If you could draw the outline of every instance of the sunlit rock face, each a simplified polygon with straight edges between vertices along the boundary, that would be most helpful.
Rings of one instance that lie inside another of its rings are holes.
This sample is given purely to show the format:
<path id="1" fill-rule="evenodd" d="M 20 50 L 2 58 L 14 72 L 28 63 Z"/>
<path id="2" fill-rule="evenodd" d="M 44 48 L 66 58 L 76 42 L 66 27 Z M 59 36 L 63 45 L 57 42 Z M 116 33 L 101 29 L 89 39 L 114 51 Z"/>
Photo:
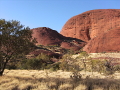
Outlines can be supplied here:
<path id="1" fill-rule="evenodd" d="M 118 41 L 120 42 L 119 35 L 117 33 L 119 32 L 120 22 L 120 9 L 99 9 L 97 10 L 93 10 L 85 12 L 81 14 L 75 16 L 69 19 L 65 24 L 62 29 L 60 33 L 65 36 L 67 37 L 71 37 L 83 40 L 84 41 L 88 42 L 88 43 L 84 48 L 85 51 L 90 52 L 111 52 L 120 51 L 119 49 L 120 47 Z M 115 38 L 109 37 L 112 33 L 112 37 L 113 36 L 117 34 L 119 36 L 117 36 L 115 40 Z M 110 46 L 106 44 L 112 44 Z M 112 39 L 110 40 L 105 40 L 107 39 Z M 116 46 L 116 47 L 114 46 L 115 44 Z M 110 41 L 113 40 L 115 41 Z M 104 40 L 104 44 L 103 42 Z M 106 45 L 106 48 L 105 46 Z M 113 48 L 114 47 L 116 48 Z"/>
<path id="2" fill-rule="evenodd" d="M 104 52 L 119 52 L 120 50 L 120 27 L 119 27 L 117 28 L 116 28 L 106 32 L 106 33 L 101 34 L 103 35 L 99 35 L 88 42 L 88 43 L 84 48 L 83 50 L 88 52 L 89 53 Z"/>
<path id="3" fill-rule="evenodd" d="M 32 35 L 34 39 L 35 38 L 36 38 L 37 44 L 38 45 L 56 45 L 61 43 L 64 37 L 61 35 L 56 31 L 46 27 L 38 27 L 40 28 L 36 28 L 32 29 L 33 33 Z"/>
<path id="4" fill-rule="evenodd" d="M 41 27 L 37 28 L 31 29 L 33 33 L 32 36 L 34 39 L 35 37 L 37 42 L 36 45 L 42 45 L 46 46 L 53 45 L 57 45 L 63 48 L 75 50 L 75 51 L 78 50 L 79 50 L 84 47 L 82 46 L 85 46 L 86 42 L 83 41 L 75 38 L 66 37 L 60 34 L 56 31 L 46 27 Z"/>

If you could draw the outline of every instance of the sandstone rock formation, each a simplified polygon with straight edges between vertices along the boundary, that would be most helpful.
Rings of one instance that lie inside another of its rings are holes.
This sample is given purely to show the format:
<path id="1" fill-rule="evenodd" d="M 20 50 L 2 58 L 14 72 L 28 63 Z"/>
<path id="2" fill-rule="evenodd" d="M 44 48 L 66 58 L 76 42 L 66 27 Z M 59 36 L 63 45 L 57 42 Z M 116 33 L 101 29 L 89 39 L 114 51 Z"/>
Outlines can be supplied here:
<path id="1" fill-rule="evenodd" d="M 120 50 L 120 27 L 118 28 L 116 28 L 111 30 L 107 32 L 102 34 L 103 35 L 99 35 L 88 42 L 88 43 L 84 48 L 83 50 L 88 52 L 89 53 L 104 52 L 119 52 Z"/>
<path id="2" fill-rule="evenodd" d="M 36 38 L 37 44 L 35 45 L 42 45 L 46 46 L 53 45 L 57 45 L 64 48 L 69 49 L 78 50 L 82 48 L 84 46 L 85 46 L 86 43 L 84 41 L 74 38 L 66 37 L 60 34 L 56 31 L 46 27 L 42 27 L 38 28 L 32 29 L 33 32 L 32 37 L 35 38 Z M 66 44 L 67 42 L 67 46 Z"/>
<path id="3" fill-rule="evenodd" d="M 88 42 L 88 46 L 87 44 L 84 48 L 85 51 L 90 52 L 109 52 L 120 51 L 120 47 L 118 42 L 120 42 L 119 36 L 117 33 L 120 31 L 118 29 L 114 29 L 120 27 L 120 9 L 100 9 L 98 10 L 93 10 L 85 12 L 81 14 L 75 16 L 69 19 L 63 27 L 60 33 L 65 36 L 67 37 L 71 37 L 75 38 Z M 112 37 L 108 37 L 112 34 L 113 38 Z M 115 39 L 114 36 L 116 35 L 118 35 Z M 112 40 L 107 40 L 110 39 Z"/>
<path id="4" fill-rule="evenodd" d="M 33 35 L 32 33 L 33 38 L 36 38 L 37 44 L 38 45 L 46 45 L 44 46 L 51 45 L 56 45 L 61 43 L 64 37 L 61 35 L 56 31 L 46 27 L 39 27 L 41 28 L 36 28 L 32 29 L 33 33 Z"/>
<path id="5" fill-rule="evenodd" d="M 81 14 L 75 16 L 69 19 L 63 27 L 60 33 L 65 36 L 70 37 L 76 38 L 80 39 L 84 41 L 88 41 L 93 38 L 100 34 L 112 29 L 120 26 L 120 9 L 101 9 L 99 10 L 93 10 L 85 12 Z"/>

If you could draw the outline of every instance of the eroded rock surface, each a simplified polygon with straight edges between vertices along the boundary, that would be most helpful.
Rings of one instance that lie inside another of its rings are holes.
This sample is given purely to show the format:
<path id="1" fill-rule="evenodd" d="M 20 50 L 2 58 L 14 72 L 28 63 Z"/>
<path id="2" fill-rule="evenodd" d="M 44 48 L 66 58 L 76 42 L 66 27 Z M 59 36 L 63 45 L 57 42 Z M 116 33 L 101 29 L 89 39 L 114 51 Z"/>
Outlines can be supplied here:
<path id="1" fill-rule="evenodd" d="M 116 52 L 120 51 L 120 33 L 119 35 L 120 29 L 119 31 L 120 23 L 120 9 L 100 9 L 98 10 L 93 10 L 85 12 L 81 14 L 75 16 L 69 19 L 63 27 L 60 33 L 65 36 L 67 37 L 71 37 L 75 38 L 80 39 L 87 42 L 86 47 L 85 45 L 84 50 L 90 53 L 103 52 Z"/>
<path id="2" fill-rule="evenodd" d="M 113 29 L 107 32 L 102 34 L 103 35 L 99 35 L 93 39 L 89 41 L 87 45 L 85 46 L 83 50 L 88 52 L 89 53 L 104 52 L 119 52 L 120 50 L 120 27 Z"/>
<path id="3" fill-rule="evenodd" d="M 81 14 L 75 16 L 69 19 L 63 27 L 60 33 L 65 36 L 70 37 L 76 38 L 80 39 L 84 41 L 88 41 L 93 38 L 100 34 L 101 34 L 113 29 L 113 28 L 120 27 L 120 9 L 100 9 L 98 10 L 93 10 L 85 12 Z"/>

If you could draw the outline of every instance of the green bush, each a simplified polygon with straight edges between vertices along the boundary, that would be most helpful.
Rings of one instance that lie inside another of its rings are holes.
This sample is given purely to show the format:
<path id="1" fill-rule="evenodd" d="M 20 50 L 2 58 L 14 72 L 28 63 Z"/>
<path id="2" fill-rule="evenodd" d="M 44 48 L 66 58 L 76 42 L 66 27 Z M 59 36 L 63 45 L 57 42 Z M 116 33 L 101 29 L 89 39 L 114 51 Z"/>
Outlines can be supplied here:
<path id="1" fill-rule="evenodd" d="M 97 59 L 92 59 L 89 63 L 91 67 L 92 72 L 96 72 L 96 71 L 100 73 L 106 72 L 105 71 L 104 61 Z"/>
<path id="2" fill-rule="evenodd" d="M 49 56 L 45 54 L 42 53 L 40 54 L 35 58 L 41 60 L 43 60 L 41 61 L 48 63 L 46 62 L 50 62 L 50 56 Z"/>
<path id="3" fill-rule="evenodd" d="M 81 71 L 81 69 L 78 62 L 77 63 L 76 59 L 73 59 L 71 54 L 67 54 L 65 55 L 64 55 L 62 59 L 60 61 L 60 69 L 66 71 L 73 71 L 71 72 Z"/>
<path id="4" fill-rule="evenodd" d="M 61 63 L 54 63 L 51 61 L 51 57 L 49 57 L 49 56 L 42 53 L 43 54 L 39 54 L 36 58 L 26 59 L 24 59 L 19 62 L 17 66 L 18 66 L 19 69 L 40 69 L 38 70 L 43 69 L 41 70 L 46 69 L 50 69 L 54 71 L 59 70 L 59 64 Z"/>
<path id="5" fill-rule="evenodd" d="M 111 61 L 112 60 L 107 60 L 95 59 L 91 59 L 89 62 L 89 66 L 92 68 L 88 68 L 93 72 L 97 72 L 102 73 L 106 75 L 111 75 L 115 73 L 115 71 L 119 71 L 120 69 L 119 65 L 117 66 L 113 65 Z"/>
<path id="6" fill-rule="evenodd" d="M 44 54 L 41 54 L 36 57 L 37 58 L 25 59 L 21 60 L 18 64 L 18 68 L 21 69 L 45 69 L 47 65 L 48 62 L 50 62 L 50 57 Z"/>
<path id="7" fill-rule="evenodd" d="M 40 69 L 42 65 L 42 64 L 41 60 L 34 58 L 32 59 L 25 59 L 20 62 L 18 66 L 20 69 Z"/>
<path id="8" fill-rule="evenodd" d="M 51 64 L 48 66 L 47 64 L 47 67 L 50 67 L 47 69 L 50 69 L 52 71 L 56 71 L 60 69 L 60 62 L 56 62 L 58 63 Z"/>

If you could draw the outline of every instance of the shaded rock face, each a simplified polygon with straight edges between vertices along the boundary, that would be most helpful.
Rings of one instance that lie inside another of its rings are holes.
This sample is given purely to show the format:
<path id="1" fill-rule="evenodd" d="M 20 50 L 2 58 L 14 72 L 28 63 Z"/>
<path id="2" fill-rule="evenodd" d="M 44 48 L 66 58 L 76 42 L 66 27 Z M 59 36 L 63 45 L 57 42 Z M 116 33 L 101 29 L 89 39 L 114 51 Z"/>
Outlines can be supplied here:
<path id="1" fill-rule="evenodd" d="M 57 45 L 64 48 L 69 49 L 78 50 L 82 48 L 84 46 L 85 46 L 86 43 L 84 41 L 74 38 L 66 37 L 60 34 L 56 31 L 46 27 L 42 27 L 38 28 L 32 29 L 33 32 L 32 37 L 35 38 L 36 38 L 37 44 L 35 45 L 42 45 L 46 46 L 53 45 Z M 64 42 L 68 43 L 66 44 L 68 45 L 64 45 Z"/>
<path id="2" fill-rule="evenodd" d="M 49 51 L 45 50 L 37 49 L 39 50 L 35 50 L 32 52 L 28 54 L 32 55 L 37 56 L 40 54 L 44 54 L 47 55 L 51 57 L 58 58 L 56 59 L 61 58 L 62 54 L 61 56 L 60 54 Z"/>
<path id="3" fill-rule="evenodd" d="M 86 42 L 74 40 L 73 40 L 70 42 L 63 41 L 61 44 L 62 49 L 63 48 L 70 49 L 74 51 L 78 51 L 79 50 L 86 45 Z"/>
<path id="4" fill-rule="evenodd" d="M 62 48 L 70 49 L 75 51 L 78 50 L 82 49 L 78 46 L 72 43 L 66 42 L 62 42 L 61 45 Z"/>
<path id="5" fill-rule="evenodd" d="M 119 52 L 120 50 L 120 27 L 113 29 L 107 32 L 102 34 L 103 35 L 99 35 L 93 39 L 89 41 L 87 45 L 83 48 L 83 50 L 88 52 L 89 53 L 104 52 Z"/>
<path id="6" fill-rule="evenodd" d="M 119 35 L 120 29 L 119 31 L 120 23 L 120 9 L 101 9 L 97 10 L 93 10 L 85 12 L 81 14 L 75 16 L 69 19 L 63 27 L 60 33 L 65 36 L 67 37 L 71 37 L 75 38 L 80 39 L 87 42 L 86 46 L 82 49 L 85 51 L 90 52 L 88 53 L 105 52 L 115 52 L 120 51 L 120 33 Z"/>
<path id="7" fill-rule="evenodd" d="M 69 19 L 63 27 L 60 33 L 65 36 L 67 37 L 71 37 L 75 38 L 80 39 L 87 42 L 88 41 L 91 39 L 92 39 L 98 35 L 106 32 L 113 29 L 113 28 L 120 27 L 120 9 L 100 9 L 98 10 L 93 10 L 85 12 L 81 14 L 75 16 Z"/>

